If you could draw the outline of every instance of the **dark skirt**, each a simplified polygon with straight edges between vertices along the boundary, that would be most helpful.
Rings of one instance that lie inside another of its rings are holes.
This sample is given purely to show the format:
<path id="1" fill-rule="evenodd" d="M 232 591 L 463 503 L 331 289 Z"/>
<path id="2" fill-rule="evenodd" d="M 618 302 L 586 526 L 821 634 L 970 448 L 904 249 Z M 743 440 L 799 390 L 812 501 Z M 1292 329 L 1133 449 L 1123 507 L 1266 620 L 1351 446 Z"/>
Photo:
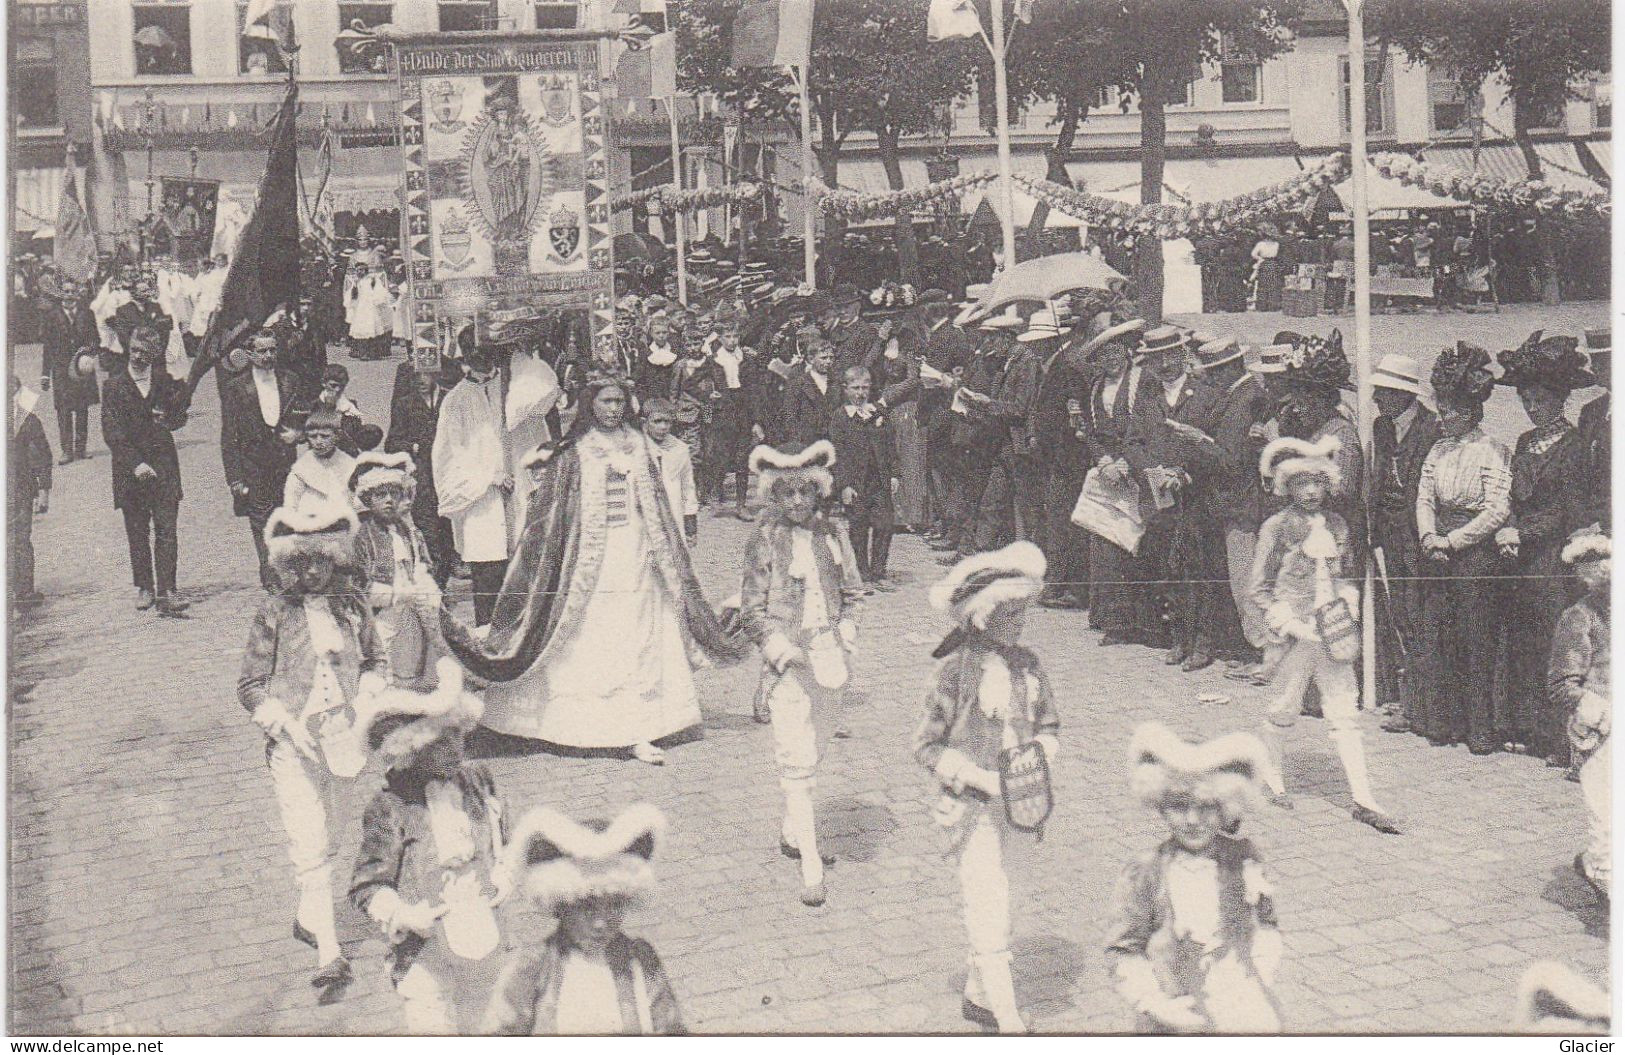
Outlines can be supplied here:
<path id="1" fill-rule="evenodd" d="M 1527 744 L 1534 754 L 1568 760 L 1567 709 L 1550 703 L 1546 687 L 1552 640 L 1556 626 L 1570 598 L 1572 580 L 1560 559 L 1561 542 L 1522 547 L 1518 559 L 1501 583 L 1497 610 L 1502 636 L 1499 652 L 1501 660 L 1495 691 L 1495 716 L 1506 740 Z"/>
<path id="2" fill-rule="evenodd" d="M 1424 585 L 1421 642 L 1415 657 L 1419 669 L 1413 729 L 1436 744 L 1466 743 L 1477 750 L 1491 750 L 1503 742 L 1493 706 L 1500 628 L 1493 615 L 1502 587 L 1495 577 L 1500 570 L 1500 559 L 1493 540 L 1487 540 L 1440 561 L 1425 558 L 1422 574 L 1430 577 Z"/>

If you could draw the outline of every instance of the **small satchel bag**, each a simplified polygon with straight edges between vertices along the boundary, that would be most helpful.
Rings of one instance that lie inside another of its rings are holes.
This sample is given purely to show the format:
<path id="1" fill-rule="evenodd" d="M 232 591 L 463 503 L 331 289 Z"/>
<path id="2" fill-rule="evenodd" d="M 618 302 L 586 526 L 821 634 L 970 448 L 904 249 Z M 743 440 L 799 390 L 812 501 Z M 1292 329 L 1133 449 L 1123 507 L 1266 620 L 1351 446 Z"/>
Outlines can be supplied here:
<path id="1" fill-rule="evenodd" d="M 1044 749 L 1035 741 L 1029 742 L 1001 751 L 999 758 L 1000 789 L 1007 820 L 1017 830 L 1035 833 L 1042 837 L 1043 827 L 1053 809 L 1053 796 L 1050 774 Z"/>
<path id="2" fill-rule="evenodd" d="M 1361 647 L 1360 629 L 1346 600 L 1338 597 L 1315 610 L 1315 628 L 1330 657 L 1338 663 L 1351 663 L 1358 657 Z"/>

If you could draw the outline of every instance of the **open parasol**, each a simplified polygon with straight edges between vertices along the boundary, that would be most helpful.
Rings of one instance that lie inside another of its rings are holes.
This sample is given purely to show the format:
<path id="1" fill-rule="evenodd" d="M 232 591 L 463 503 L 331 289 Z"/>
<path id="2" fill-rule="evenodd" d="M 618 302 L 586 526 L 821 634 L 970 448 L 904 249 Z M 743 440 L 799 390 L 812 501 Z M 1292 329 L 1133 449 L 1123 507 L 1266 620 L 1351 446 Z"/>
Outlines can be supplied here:
<path id="1" fill-rule="evenodd" d="M 1073 291 L 1083 289 L 1111 289 L 1114 283 L 1127 282 L 1126 278 L 1098 257 L 1087 252 L 1069 252 L 1024 261 L 995 277 L 978 305 L 977 316 L 983 315 L 1020 301 L 1048 302 Z"/>

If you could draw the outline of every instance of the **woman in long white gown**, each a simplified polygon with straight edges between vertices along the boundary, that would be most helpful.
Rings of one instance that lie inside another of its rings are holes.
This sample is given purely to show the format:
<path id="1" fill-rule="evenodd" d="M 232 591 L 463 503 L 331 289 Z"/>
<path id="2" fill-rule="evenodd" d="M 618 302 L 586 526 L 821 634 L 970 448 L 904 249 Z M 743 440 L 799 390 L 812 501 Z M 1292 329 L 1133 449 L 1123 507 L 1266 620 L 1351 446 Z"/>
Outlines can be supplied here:
<path id="1" fill-rule="evenodd" d="M 653 449 L 642 432 L 624 424 L 628 391 L 622 380 L 601 377 L 590 382 L 581 401 L 582 419 L 564 442 L 542 446 L 527 462 L 538 478 L 485 641 L 477 641 L 447 615 L 447 640 L 472 672 L 489 682 L 483 724 L 497 732 L 577 748 L 631 748 L 635 758 L 658 765 L 664 757 L 654 743 L 701 722 L 691 670 L 702 661 L 729 662 L 744 657 L 746 642 L 724 634 L 695 579 L 680 528 L 661 484 Z"/>

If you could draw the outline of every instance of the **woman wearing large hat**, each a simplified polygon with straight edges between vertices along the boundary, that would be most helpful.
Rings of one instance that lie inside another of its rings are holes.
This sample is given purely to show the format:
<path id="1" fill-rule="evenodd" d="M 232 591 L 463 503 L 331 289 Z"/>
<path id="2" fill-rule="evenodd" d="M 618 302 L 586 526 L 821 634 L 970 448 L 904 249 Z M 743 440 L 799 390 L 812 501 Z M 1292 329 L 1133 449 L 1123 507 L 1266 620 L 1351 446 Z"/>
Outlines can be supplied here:
<path id="1" fill-rule="evenodd" d="M 1499 599 L 1495 577 L 1502 568 L 1493 536 L 1507 521 L 1510 510 L 1511 471 L 1506 447 L 1482 431 L 1483 406 L 1495 384 L 1487 352 L 1462 342 L 1440 354 L 1431 374 L 1442 434 L 1422 463 L 1415 514 L 1423 557 L 1423 631 L 1415 649 L 1420 665 L 1413 728 L 1438 747 L 1465 741 L 1475 753 L 1491 753 L 1499 744 L 1493 709 L 1498 630 L 1494 621 L 1474 615 L 1493 611 Z"/>
<path id="2" fill-rule="evenodd" d="M 1533 427 L 1519 437 L 1511 458 L 1511 516 L 1494 536 L 1502 557 L 1509 562 L 1498 611 L 1504 630 L 1501 654 L 1506 658 L 1505 678 L 1497 687 L 1497 718 L 1504 742 L 1522 743 L 1555 765 L 1567 765 L 1566 712 L 1550 704 L 1545 682 L 1553 632 L 1573 590 L 1559 555 L 1570 534 L 1589 523 L 1586 506 L 1591 499 L 1577 483 L 1584 480 L 1589 461 L 1586 441 L 1563 413 L 1569 393 L 1595 383 L 1574 337 L 1547 337 L 1537 330 L 1518 348 L 1502 352 L 1498 358 L 1504 372 L 1498 383 L 1514 388 Z"/>

